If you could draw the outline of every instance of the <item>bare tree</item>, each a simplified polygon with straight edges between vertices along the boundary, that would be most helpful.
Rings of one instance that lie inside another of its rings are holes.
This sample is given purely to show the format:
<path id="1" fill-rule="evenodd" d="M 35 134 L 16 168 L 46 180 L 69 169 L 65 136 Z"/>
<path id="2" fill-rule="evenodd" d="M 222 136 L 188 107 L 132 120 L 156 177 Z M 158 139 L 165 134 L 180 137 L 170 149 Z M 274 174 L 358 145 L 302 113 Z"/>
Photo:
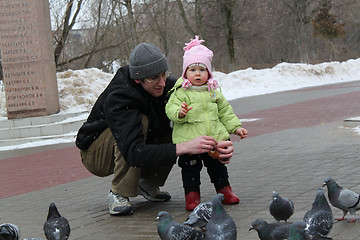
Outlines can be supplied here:
<path id="1" fill-rule="evenodd" d="M 240 0 L 221 0 L 219 1 L 202 1 L 201 3 L 202 15 L 207 16 L 206 21 L 203 21 L 204 37 L 207 45 L 212 49 L 216 49 L 213 64 L 215 68 L 226 72 L 231 71 L 238 67 L 238 65 L 241 61 L 237 56 L 243 56 L 239 53 L 242 53 L 244 44 L 242 43 L 247 41 L 249 34 L 244 33 L 249 31 L 248 24 L 249 20 L 252 18 L 247 11 L 252 8 L 246 6 L 248 5 L 252 6 L 254 1 Z"/>
<path id="2" fill-rule="evenodd" d="M 84 65 L 85 68 L 91 67 L 90 66 L 91 61 L 95 54 L 99 52 L 97 49 L 100 49 L 104 51 L 106 47 L 107 48 L 111 45 L 106 37 L 111 26 L 112 18 L 116 11 L 115 6 L 117 5 L 112 2 L 108 2 L 109 5 L 105 6 L 104 2 L 107 0 L 100 0 L 94 4 L 96 12 L 94 31 L 95 31 L 94 36 L 89 53 L 88 57 Z"/>
<path id="3" fill-rule="evenodd" d="M 172 12 L 172 8 L 170 2 L 170 0 L 165 0 L 160 3 L 158 2 L 160 1 L 152 0 L 148 0 L 150 1 L 145 1 L 145 6 L 146 6 L 145 10 L 146 16 L 148 19 L 149 26 L 151 30 L 157 37 L 158 38 L 162 48 L 166 55 L 169 51 L 168 36 L 168 21 L 170 18 Z"/>
<path id="4" fill-rule="evenodd" d="M 225 36 L 226 40 L 227 50 L 230 62 L 229 61 L 229 66 L 228 71 L 233 71 L 235 66 L 235 59 L 234 28 L 234 23 L 233 18 L 234 14 L 233 13 L 235 4 L 235 0 L 222 0 L 218 1 L 220 6 L 220 10 L 224 20 Z"/>
<path id="5" fill-rule="evenodd" d="M 201 10 L 201 1 L 199 0 L 195 0 L 195 16 L 196 28 L 199 36 L 204 36 L 204 24 L 203 22 L 204 16 Z"/>
<path id="6" fill-rule="evenodd" d="M 55 63 L 57 64 L 59 60 L 61 54 L 65 46 L 65 43 L 68 37 L 70 31 L 76 23 L 76 19 L 80 11 L 83 1 L 84 0 L 77 0 L 77 5 L 74 11 L 73 10 L 74 0 L 68 0 L 67 3 L 64 17 L 62 23 L 54 33 L 54 37 L 56 44 L 55 51 L 54 49 Z"/>
<path id="7" fill-rule="evenodd" d="M 307 0 L 282 0 L 282 2 L 287 8 L 292 16 L 292 21 L 296 35 L 296 42 L 297 44 L 299 57 L 301 62 L 309 62 L 309 55 L 308 51 L 309 51 L 307 44 L 308 32 L 306 28 L 311 21 L 315 13 L 319 10 L 320 6 L 317 1 Z"/>
<path id="8" fill-rule="evenodd" d="M 63 5 L 60 17 L 53 19 L 54 41 L 54 51 L 57 55 L 57 69 L 95 67 L 107 70 L 114 61 L 123 64 L 127 64 L 128 55 L 135 45 L 141 42 L 149 42 L 157 45 L 166 53 L 172 73 L 180 74 L 184 43 L 189 41 L 196 34 L 206 41 L 205 45 L 214 51 L 213 67 L 217 70 L 227 72 L 242 68 L 251 67 L 259 68 L 272 66 L 282 61 L 315 63 L 329 59 L 334 60 L 342 60 L 359 57 L 360 47 L 360 21 L 358 13 L 360 9 L 360 2 L 356 0 L 331 0 L 332 7 L 330 15 L 338 16 L 342 21 L 347 23 L 343 27 L 346 33 L 343 37 L 330 40 L 313 37 L 312 32 L 313 28 L 311 22 L 319 11 L 321 0 L 316 1 L 306 0 L 266 0 L 262 1 L 240 0 L 221 0 L 217 1 L 195 0 L 143 0 L 139 1 L 123 0 L 50 0 L 50 7 L 53 1 Z M 78 23 L 83 18 L 81 10 L 86 2 L 92 2 L 91 9 L 86 9 L 88 20 L 83 27 Z"/>
<path id="9" fill-rule="evenodd" d="M 128 21 L 124 21 L 123 13 L 126 12 L 125 5 L 115 0 L 93 0 L 92 3 L 88 2 L 87 9 L 87 22 L 84 28 L 76 30 L 71 30 L 70 39 L 71 44 L 67 44 L 64 50 L 64 61 L 57 63 L 58 69 L 63 69 L 67 67 L 76 66 L 75 68 L 81 68 L 96 67 L 105 70 L 113 70 L 111 64 L 115 61 L 122 61 L 118 59 L 124 59 L 123 56 L 127 57 L 131 47 L 125 47 L 132 38 L 127 25 Z M 80 35 L 80 37 L 76 37 L 76 35 Z"/>
<path id="10" fill-rule="evenodd" d="M 186 10 L 184 9 L 184 5 L 183 5 L 181 0 L 176 0 L 177 3 L 179 8 L 180 14 L 181 17 L 185 26 L 185 28 L 189 34 L 191 36 L 195 36 L 196 34 L 192 27 L 191 26 L 189 22 L 186 14 Z M 195 2 L 197 2 L 196 0 Z"/>
<path id="11" fill-rule="evenodd" d="M 119 2 L 122 4 L 126 7 L 128 20 L 129 22 L 131 33 L 131 34 L 133 41 L 134 45 L 137 45 L 139 42 L 139 40 L 137 32 L 137 21 L 136 21 L 134 16 L 133 9 L 132 1 L 130 0 L 122 0 L 124 1 L 114 0 Z"/>

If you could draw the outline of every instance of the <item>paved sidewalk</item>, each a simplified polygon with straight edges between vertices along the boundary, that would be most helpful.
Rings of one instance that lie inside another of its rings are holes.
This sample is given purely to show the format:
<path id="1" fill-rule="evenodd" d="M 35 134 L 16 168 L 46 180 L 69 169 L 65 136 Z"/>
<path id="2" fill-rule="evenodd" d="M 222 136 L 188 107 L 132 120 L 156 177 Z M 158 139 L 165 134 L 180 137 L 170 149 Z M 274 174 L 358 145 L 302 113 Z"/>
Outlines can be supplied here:
<path id="1" fill-rule="evenodd" d="M 324 178 L 331 176 L 341 185 L 360 193 L 360 135 L 354 132 L 352 128 L 343 128 L 343 119 L 360 116 L 360 81 L 352 82 L 251 97 L 235 100 L 231 102 L 235 112 L 241 119 L 259 119 L 255 121 L 243 121 L 243 126 L 249 130 L 249 137 L 243 140 L 233 137 L 235 148 L 235 154 L 229 166 L 230 181 L 233 189 L 241 199 L 240 205 L 225 206 L 235 221 L 238 231 L 238 239 L 259 239 L 255 231 L 248 231 L 251 222 L 257 218 L 262 218 L 270 222 L 274 221 L 267 209 L 271 200 L 272 191 L 277 191 L 283 196 L 292 199 L 295 205 L 295 214 L 288 220 L 291 222 L 302 219 L 306 211 L 310 208 L 315 197 L 316 189 L 322 186 Z M 49 204 L 55 201 L 60 212 L 69 220 L 72 230 L 70 239 L 159 239 L 154 221 L 159 211 L 166 210 L 179 222 L 184 221 L 189 213 L 184 210 L 184 197 L 179 169 L 176 165 L 163 189 L 170 192 L 172 196 L 171 202 L 157 203 L 148 202 L 141 197 L 131 198 L 135 210 L 134 215 L 126 217 L 113 217 L 108 214 L 107 205 L 107 196 L 110 185 L 111 177 L 101 178 L 92 176 L 82 167 L 77 149 L 73 146 L 65 145 L 50 149 L 33 149 L 28 152 L 22 151 L 0 153 L 0 179 L 2 187 L 0 193 L 0 222 L 11 222 L 19 226 L 23 237 L 44 237 L 42 227 L 46 217 Z M 350 223 L 344 221 L 335 223 L 330 235 L 334 239 L 360 239 L 360 222 Z M 204 168 L 202 178 L 201 193 L 203 201 L 209 201 L 215 193 Z M 333 207 L 334 217 L 340 217 L 343 212 Z"/>

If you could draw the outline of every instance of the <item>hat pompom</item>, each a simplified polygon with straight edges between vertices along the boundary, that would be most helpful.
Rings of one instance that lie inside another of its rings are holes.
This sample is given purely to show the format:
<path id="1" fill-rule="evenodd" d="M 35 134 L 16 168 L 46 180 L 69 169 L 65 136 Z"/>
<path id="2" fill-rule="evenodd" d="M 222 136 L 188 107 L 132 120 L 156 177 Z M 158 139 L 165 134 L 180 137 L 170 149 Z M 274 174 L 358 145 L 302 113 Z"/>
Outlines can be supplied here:
<path id="1" fill-rule="evenodd" d="M 192 47 L 201 45 L 202 42 L 205 42 L 205 40 L 199 40 L 199 36 L 197 35 L 195 35 L 195 39 L 191 39 L 190 43 L 185 43 L 186 46 L 184 48 L 185 51 L 190 50 Z"/>

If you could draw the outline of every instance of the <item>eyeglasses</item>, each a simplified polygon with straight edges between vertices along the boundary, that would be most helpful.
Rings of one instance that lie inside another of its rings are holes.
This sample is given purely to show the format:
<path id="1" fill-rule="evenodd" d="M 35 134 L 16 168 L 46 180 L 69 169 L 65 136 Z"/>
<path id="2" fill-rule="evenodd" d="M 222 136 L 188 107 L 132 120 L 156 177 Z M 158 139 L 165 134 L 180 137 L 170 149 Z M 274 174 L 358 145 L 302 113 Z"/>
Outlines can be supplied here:
<path id="1" fill-rule="evenodd" d="M 156 76 L 149 78 L 143 79 L 146 81 L 151 84 L 158 84 L 162 78 L 163 79 L 165 83 L 168 76 L 169 76 L 169 72 L 165 72 L 163 73 L 162 73 Z"/>

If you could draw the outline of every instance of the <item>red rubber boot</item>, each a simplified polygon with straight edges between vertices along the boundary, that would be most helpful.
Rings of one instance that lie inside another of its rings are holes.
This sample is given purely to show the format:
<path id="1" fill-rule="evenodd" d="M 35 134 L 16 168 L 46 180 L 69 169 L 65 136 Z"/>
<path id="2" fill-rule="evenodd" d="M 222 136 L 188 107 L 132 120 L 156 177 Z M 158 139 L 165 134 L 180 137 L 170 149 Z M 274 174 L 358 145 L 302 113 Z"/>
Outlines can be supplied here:
<path id="1" fill-rule="evenodd" d="M 193 191 L 195 192 L 190 192 L 185 195 L 186 205 L 186 210 L 191 211 L 200 203 L 200 194 L 201 193 Z"/>
<path id="2" fill-rule="evenodd" d="M 223 194 L 225 199 L 223 201 L 224 204 L 235 204 L 240 202 L 239 198 L 236 196 L 232 190 L 230 185 L 218 190 L 217 189 L 217 193 L 221 193 Z"/>

